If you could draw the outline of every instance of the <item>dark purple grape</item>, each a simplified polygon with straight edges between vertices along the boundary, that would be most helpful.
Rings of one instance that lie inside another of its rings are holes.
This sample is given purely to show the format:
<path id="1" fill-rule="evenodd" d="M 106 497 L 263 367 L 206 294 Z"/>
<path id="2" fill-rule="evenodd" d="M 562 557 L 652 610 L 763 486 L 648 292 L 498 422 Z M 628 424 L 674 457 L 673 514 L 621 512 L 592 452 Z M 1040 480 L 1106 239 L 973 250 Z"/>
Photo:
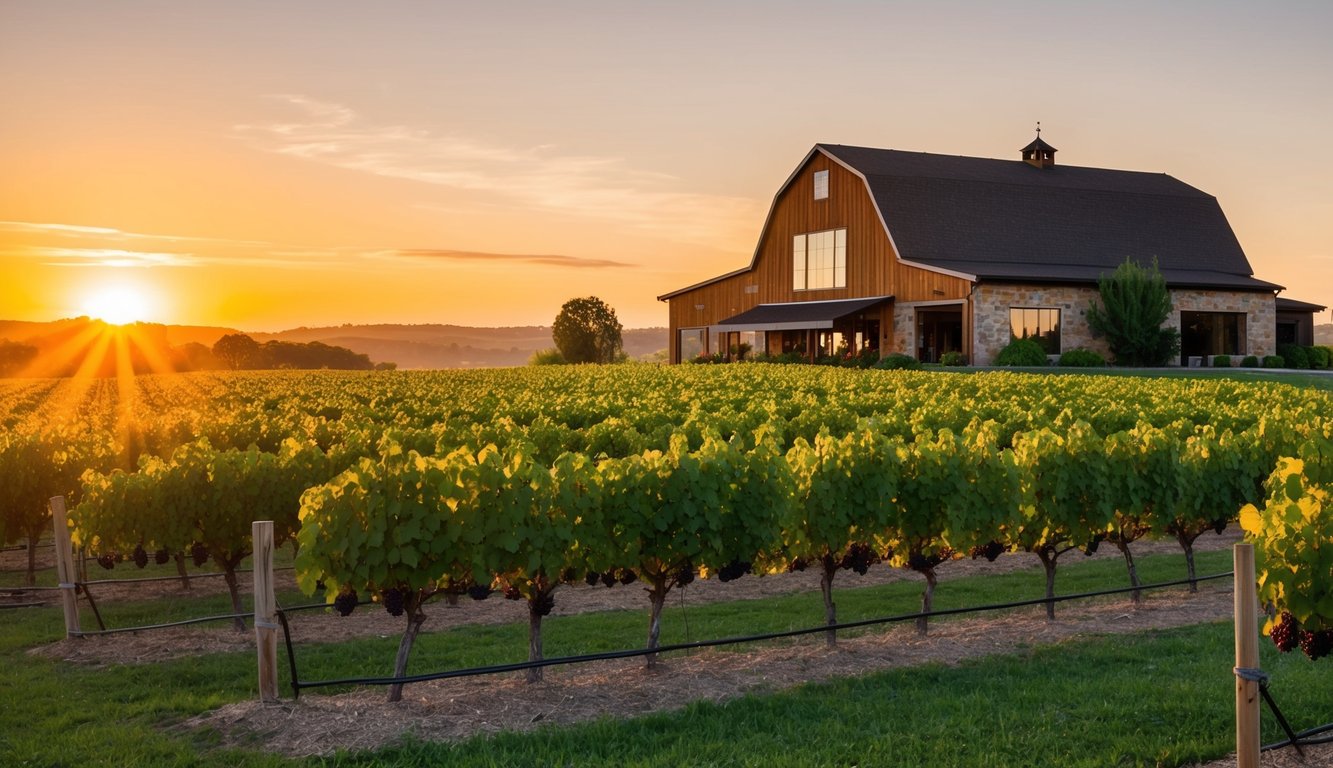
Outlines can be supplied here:
<path id="1" fill-rule="evenodd" d="M 504 588 L 503 593 L 506 600 L 519 600 L 523 598 L 521 591 L 516 586 L 508 585 Z"/>
<path id="2" fill-rule="evenodd" d="M 596 586 L 600 579 L 600 574 L 596 572 L 588 572 L 585 576 L 585 582 L 590 587 Z"/>
<path id="3" fill-rule="evenodd" d="M 158 549 L 154 554 L 154 560 L 157 565 L 162 565 L 167 563 L 170 559 L 170 554 L 167 549 L 163 548 L 164 549 Z"/>
<path id="4" fill-rule="evenodd" d="M 789 572 L 801 572 L 807 569 L 808 565 L 807 561 L 802 558 L 796 558 L 791 561 L 788 567 Z"/>
<path id="5" fill-rule="evenodd" d="M 1277 648 L 1282 652 L 1289 652 L 1296 646 L 1298 626 L 1291 613 L 1285 611 L 1281 614 L 1279 622 L 1271 629 L 1270 637 Z"/>
<path id="6" fill-rule="evenodd" d="M 148 560 L 148 555 L 141 543 L 135 549 L 132 556 L 136 567 L 141 569 L 147 566 Z"/>
<path id="7" fill-rule="evenodd" d="M 618 579 L 619 583 L 623 585 L 628 585 L 634 583 L 638 577 L 637 573 L 631 569 L 622 569 L 619 574 Z"/>
<path id="8" fill-rule="evenodd" d="M 484 600 L 491 594 L 491 589 L 487 586 L 475 584 L 468 588 L 467 593 L 470 598 L 477 601 Z"/>
<path id="9" fill-rule="evenodd" d="M 694 581 L 695 577 L 695 572 L 691 566 L 686 565 L 681 567 L 677 573 L 675 580 L 676 584 L 682 587 L 686 587 Z"/>
<path id="10" fill-rule="evenodd" d="M 1328 654 L 1333 647 L 1333 631 L 1327 630 L 1309 631 L 1301 629 L 1299 642 L 1302 650 L 1311 661 L 1316 661 Z"/>
<path id="11" fill-rule="evenodd" d="M 346 589 L 338 594 L 334 601 L 334 607 L 341 617 L 350 615 L 359 603 L 358 595 L 355 590 Z"/>
<path id="12" fill-rule="evenodd" d="M 109 570 L 114 568 L 119 556 L 115 553 L 103 553 L 97 557 L 98 564 L 105 569 Z"/>
<path id="13" fill-rule="evenodd" d="M 566 584 L 574 582 L 577 578 L 577 571 L 573 568 L 566 568 L 561 572 L 560 579 L 561 582 Z"/>
<path id="14" fill-rule="evenodd" d="M 548 593 L 542 593 L 531 605 L 532 610 L 539 616 L 546 616 L 550 614 L 554 607 L 554 599 L 552 594 Z"/>
<path id="15" fill-rule="evenodd" d="M 608 587 L 613 586 L 617 581 L 616 575 L 614 571 L 608 571 L 600 575 L 601 583 Z"/>
<path id="16" fill-rule="evenodd" d="M 193 562 L 196 567 L 201 567 L 207 562 L 208 558 L 207 548 L 202 543 L 196 543 L 192 545 L 190 554 Z"/>
<path id="17" fill-rule="evenodd" d="M 389 588 L 381 591 L 381 598 L 386 611 L 391 615 L 397 617 L 403 615 L 405 608 L 405 599 L 407 595 L 407 590 L 398 588 Z"/>
<path id="18" fill-rule="evenodd" d="M 1224 532 L 1229 523 L 1228 518 L 1219 518 L 1213 522 L 1213 530 L 1219 535 Z"/>

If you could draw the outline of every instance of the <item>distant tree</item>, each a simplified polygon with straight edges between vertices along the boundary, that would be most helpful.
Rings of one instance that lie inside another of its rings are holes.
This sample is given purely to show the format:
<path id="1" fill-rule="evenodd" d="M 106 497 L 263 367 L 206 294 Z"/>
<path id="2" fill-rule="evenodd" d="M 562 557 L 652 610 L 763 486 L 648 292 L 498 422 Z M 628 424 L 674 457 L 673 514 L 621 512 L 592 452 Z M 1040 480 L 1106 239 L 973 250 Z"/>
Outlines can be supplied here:
<path id="1" fill-rule="evenodd" d="M 1146 269 L 1127 259 L 1110 275 L 1102 275 L 1098 282 L 1102 306 L 1094 304 L 1087 312 L 1088 323 L 1095 336 L 1105 337 L 1117 365 L 1142 366 L 1163 366 L 1180 351 L 1180 333 L 1178 329 L 1161 327 L 1172 311 L 1172 301 L 1155 259 L 1151 268 Z"/>
<path id="2" fill-rule="evenodd" d="M 221 361 L 228 368 L 235 370 L 241 370 L 257 368 L 262 359 L 261 346 L 250 337 L 244 334 L 228 334 L 219 339 L 214 345 L 212 349 L 214 356 Z"/>
<path id="3" fill-rule="evenodd" d="M 0 338 L 0 376 L 12 376 L 18 374 L 36 359 L 38 352 L 36 347 Z"/>
<path id="4" fill-rule="evenodd" d="M 197 342 L 188 342 L 171 348 L 171 359 L 176 370 L 185 371 L 213 370 L 223 367 L 223 363 L 216 357 L 211 349 L 205 345 Z"/>
<path id="5" fill-rule="evenodd" d="M 563 305 L 552 326 L 552 333 L 557 349 L 566 361 L 572 363 L 607 363 L 615 361 L 623 349 L 622 326 L 613 310 L 597 297 L 570 299 Z"/>
<path id="6" fill-rule="evenodd" d="M 383 361 L 374 365 L 374 370 L 379 371 L 393 371 L 397 369 L 398 365 L 396 362 L 388 361 Z"/>

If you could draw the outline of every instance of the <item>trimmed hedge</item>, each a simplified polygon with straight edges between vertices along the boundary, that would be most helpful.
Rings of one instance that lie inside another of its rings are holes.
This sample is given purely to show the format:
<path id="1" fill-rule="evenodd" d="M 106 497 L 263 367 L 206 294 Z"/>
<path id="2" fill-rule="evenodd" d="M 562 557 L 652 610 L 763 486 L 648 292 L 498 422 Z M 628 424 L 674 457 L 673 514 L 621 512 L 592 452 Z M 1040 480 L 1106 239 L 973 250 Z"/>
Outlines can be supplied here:
<path id="1" fill-rule="evenodd" d="M 1011 366 L 1034 367 L 1045 366 L 1047 362 L 1046 353 L 1038 343 L 1031 339 L 1016 339 L 1001 350 L 995 361 L 996 366 Z"/>
<path id="2" fill-rule="evenodd" d="M 1066 367 L 1101 367 L 1106 365 L 1105 359 L 1098 353 L 1082 348 L 1075 348 L 1065 352 L 1059 357 L 1058 365 Z"/>

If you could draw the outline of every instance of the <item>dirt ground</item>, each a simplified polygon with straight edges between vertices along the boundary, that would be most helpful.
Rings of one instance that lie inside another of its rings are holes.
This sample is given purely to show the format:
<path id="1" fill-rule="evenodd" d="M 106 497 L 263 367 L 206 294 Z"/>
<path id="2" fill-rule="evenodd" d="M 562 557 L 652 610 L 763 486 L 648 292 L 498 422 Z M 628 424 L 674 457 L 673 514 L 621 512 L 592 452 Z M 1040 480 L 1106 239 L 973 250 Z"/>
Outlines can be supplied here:
<path id="1" fill-rule="evenodd" d="M 297 702 L 239 702 L 190 720 L 180 728 L 215 730 L 226 744 L 242 747 L 261 742 L 269 749 L 294 756 L 379 748 L 410 734 L 422 740 L 454 741 L 505 730 L 522 731 L 607 717 L 621 718 L 680 708 L 693 701 L 723 701 L 751 693 L 783 690 L 804 683 L 935 662 L 954 665 L 962 660 L 1098 635 L 1128 633 L 1226 619 L 1233 608 L 1229 582 L 1208 582 L 1192 597 L 1182 589 L 1150 593 L 1138 610 L 1121 597 L 1060 606 L 1057 622 L 1047 622 L 1039 607 L 992 617 L 936 624 L 924 639 L 906 624 L 879 634 L 840 640 L 836 649 L 827 649 L 820 637 L 740 651 L 707 650 L 668 656 L 651 672 L 637 659 L 548 668 L 543 683 L 529 686 L 517 675 L 429 682 L 406 687 L 402 703 L 386 705 L 384 688 L 364 689 L 332 696 L 307 693 Z M 150 663 L 170 658 L 253 648 L 253 635 L 214 625 L 57 641 L 30 652 L 91 666 Z M 397 636 L 402 626 L 375 605 L 362 605 L 348 618 L 320 610 L 294 614 L 293 639 L 295 643 L 332 642 L 368 635 Z M 683 592 L 688 605 L 818 590 L 818 573 L 808 572 L 743 578 L 729 584 L 699 580 Z M 526 604 L 494 595 L 487 600 L 432 603 L 425 631 L 440 631 L 459 625 L 519 622 L 526 620 Z M 609 588 L 576 586 L 559 589 L 552 617 L 600 610 L 647 608 L 641 584 Z M 962 577 L 1040 568 L 1034 555 L 1008 554 L 994 562 L 959 560 L 940 567 L 941 584 Z M 175 581 L 146 584 L 94 586 L 98 602 L 187 595 Z M 1304 762 L 1290 749 L 1264 754 L 1262 766 L 1333 768 L 1333 744 L 1307 748 Z M 861 587 L 920 577 L 910 572 L 876 565 L 865 577 L 841 571 L 834 588 Z M 1228 549 L 1239 537 L 1232 531 L 1200 538 L 1196 550 Z M 1141 542 L 1133 546 L 1135 556 L 1180 550 L 1174 542 Z M 221 578 L 194 580 L 194 595 L 225 591 Z M 1116 549 L 1104 546 L 1095 558 L 1120 558 Z M 5 552 L 0 567 L 15 567 L 6 561 L 26 553 Z M 106 576 L 132 576 L 133 570 L 122 566 Z M 291 572 L 278 573 L 280 586 L 291 586 Z M 1235 758 L 1198 767 L 1230 768 Z"/>

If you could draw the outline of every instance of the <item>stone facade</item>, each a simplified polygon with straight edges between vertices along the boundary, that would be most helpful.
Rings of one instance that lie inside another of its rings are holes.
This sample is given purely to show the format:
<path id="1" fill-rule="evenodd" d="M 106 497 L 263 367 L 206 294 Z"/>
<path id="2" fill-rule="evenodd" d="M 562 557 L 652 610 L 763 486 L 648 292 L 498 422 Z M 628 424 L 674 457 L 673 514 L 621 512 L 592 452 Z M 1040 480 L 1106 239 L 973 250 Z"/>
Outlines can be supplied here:
<path id="1" fill-rule="evenodd" d="M 980 284 L 973 293 L 973 365 L 990 365 L 1003 347 L 1010 342 L 1010 308 L 1060 308 L 1061 352 L 1079 348 L 1089 349 L 1110 359 L 1110 354 L 1104 340 L 1093 338 L 1086 319 L 1087 311 L 1094 301 L 1099 301 L 1099 293 L 1095 287 Z M 1247 345 L 1241 354 L 1261 356 L 1274 354 L 1276 349 L 1276 328 L 1275 301 L 1272 294 L 1207 290 L 1171 289 L 1173 310 L 1164 325 L 1180 329 L 1181 311 L 1245 313 Z M 1172 363 L 1179 364 L 1181 359 L 1177 358 Z"/>
<path id="2" fill-rule="evenodd" d="M 1168 319 L 1166 325 L 1180 329 L 1181 311 L 1245 313 L 1246 344 L 1239 354 L 1261 357 L 1276 354 L 1276 301 L 1274 295 L 1267 293 L 1249 293 L 1208 290 L 1170 290 L 1173 303 L 1172 315 Z M 1233 364 L 1240 362 L 1233 359 Z"/>
<path id="3" fill-rule="evenodd" d="M 1093 302 L 1099 299 L 1099 292 L 1093 287 L 1012 285 L 1006 284 L 980 284 L 973 293 L 973 365 L 991 365 L 998 354 L 1011 340 L 1010 309 L 1015 307 L 1030 308 L 1055 308 L 1060 310 L 1060 332 L 1061 352 L 1084 347 L 1109 358 L 1109 351 L 1103 339 L 1093 339 L 1086 320 L 1086 312 Z"/>

